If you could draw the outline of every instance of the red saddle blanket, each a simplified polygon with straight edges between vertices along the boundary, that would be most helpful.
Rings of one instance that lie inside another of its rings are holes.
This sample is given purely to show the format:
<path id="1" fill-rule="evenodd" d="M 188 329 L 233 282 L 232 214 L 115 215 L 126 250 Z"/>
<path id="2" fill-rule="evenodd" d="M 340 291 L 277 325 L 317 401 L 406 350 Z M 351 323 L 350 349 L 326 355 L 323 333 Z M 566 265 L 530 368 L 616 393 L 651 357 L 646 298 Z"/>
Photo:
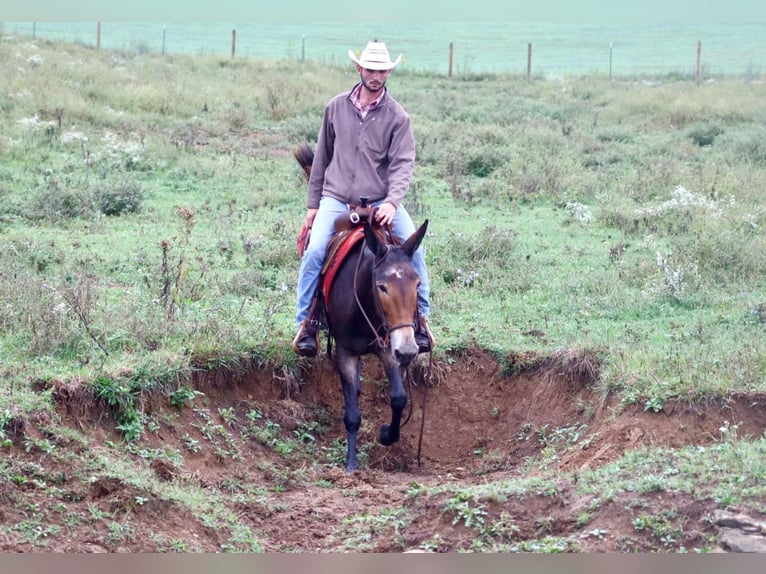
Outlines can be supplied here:
<path id="1" fill-rule="evenodd" d="M 355 245 L 364 238 L 364 229 L 361 224 L 349 230 L 340 232 L 334 236 L 329 245 L 327 255 L 321 273 L 321 283 L 322 293 L 326 302 L 333 282 L 340 265 Z"/>

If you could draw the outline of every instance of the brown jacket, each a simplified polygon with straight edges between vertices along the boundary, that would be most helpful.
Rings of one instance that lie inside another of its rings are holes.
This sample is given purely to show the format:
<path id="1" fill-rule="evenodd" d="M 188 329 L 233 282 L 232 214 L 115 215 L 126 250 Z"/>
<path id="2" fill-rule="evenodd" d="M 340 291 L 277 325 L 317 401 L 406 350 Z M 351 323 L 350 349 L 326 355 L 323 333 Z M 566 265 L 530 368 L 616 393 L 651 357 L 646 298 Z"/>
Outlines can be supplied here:
<path id="1" fill-rule="evenodd" d="M 326 107 L 309 180 L 307 208 L 318 208 L 321 196 L 326 195 L 348 204 L 358 204 L 361 197 L 367 197 L 372 202 L 383 199 L 398 207 L 408 188 L 412 177 L 415 157 L 415 142 L 409 115 L 401 105 L 386 92 L 378 105 L 367 113 L 365 119 L 350 100 L 351 89 L 333 98 Z"/>

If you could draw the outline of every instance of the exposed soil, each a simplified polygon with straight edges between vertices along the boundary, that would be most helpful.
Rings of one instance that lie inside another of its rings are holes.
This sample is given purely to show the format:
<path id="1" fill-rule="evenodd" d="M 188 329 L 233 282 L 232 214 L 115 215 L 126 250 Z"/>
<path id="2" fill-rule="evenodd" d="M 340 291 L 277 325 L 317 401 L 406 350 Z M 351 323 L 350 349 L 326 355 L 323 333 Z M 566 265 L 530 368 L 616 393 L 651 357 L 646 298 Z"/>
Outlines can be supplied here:
<path id="1" fill-rule="evenodd" d="M 231 408 L 240 422 L 254 406 L 289 434 L 302 421 L 323 419 L 328 428 L 315 436 L 318 449 L 345 441 L 338 379 L 327 359 L 307 362 L 303 385 L 287 384 L 281 374 L 254 370 L 236 376 L 221 372 L 202 375 L 196 385 L 204 394 L 204 408 L 173 408 L 163 396 L 142 406 L 161 425 L 144 435 L 139 445 L 146 449 L 177 449 L 186 453 L 180 465 L 163 458 L 131 455 L 137 469 L 150 467 L 159 482 L 205 489 L 231 489 L 230 509 L 258 535 L 258 542 L 267 551 L 331 552 L 355 550 L 383 552 L 420 551 L 423 547 L 444 552 L 470 549 L 477 533 L 443 512 L 437 495 L 424 500 L 411 496 L 412 485 L 480 484 L 535 473 L 535 465 L 526 464 L 542 453 L 544 433 L 566 428 L 581 434 L 574 445 L 562 449 L 547 470 L 558 467 L 562 476 L 557 495 L 534 494 L 491 504 L 489 513 L 513 519 L 515 541 L 557 536 L 577 538 L 577 551 L 596 552 L 663 551 L 657 542 L 634 528 L 624 500 L 601 504 L 587 525 L 578 526 L 577 519 L 592 500 L 576 493 L 576 471 L 601 466 L 640 446 L 708 445 L 719 439 L 723 421 L 737 421 L 740 435 L 760 436 L 766 428 L 766 396 L 733 397 L 702 406 L 692 401 L 669 403 L 658 413 L 620 404 L 618 398 L 595 393 L 587 372 L 567 373 L 544 365 L 519 375 L 505 376 L 494 356 L 476 350 L 432 367 L 430 385 L 421 380 L 411 393 L 412 412 L 399 443 L 389 448 L 375 444 L 378 427 L 390 417 L 384 376 L 374 360 L 365 361 L 360 445 L 365 451 L 362 470 L 347 475 L 340 465 L 318 465 L 304 459 L 289 459 L 239 432 L 230 433 L 239 457 L 228 457 L 207 447 L 195 453 L 183 448 L 184 441 L 205 442 L 202 420 L 207 416 L 222 424 L 221 413 Z M 42 440 L 49 420 L 18 420 L 10 430 L 14 440 L 4 455 L 26 476 L 0 485 L 0 520 L 5 526 L 0 551 L 104 552 L 221 551 L 232 536 L 204 523 L 186 506 L 161 498 L 155 490 L 137 488 L 134 481 L 96 473 L 91 477 L 83 466 L 86 452 L 123 448 L 108 408 L 92 398 L 77 384 L 69 383 L 53 389 L 62 422 L 87 436 L 87 446 L 75 439 L 56 438 L 57 457 L 30 446 L 29 438 Z M 684 518 L 684 539 L 677 542 L 689 549 L 709 547 L 716 527 L 709 519 L 718 505 L 686 495 L 656 492 L 644 500 L 658 508 L 672 504 Z M 366 534 L 356 541 L 349 541 L 349 519 L 409 508 L 417 517 L 402 526 L 362 524 L 354 530 Z M 246 489 L 264 488 L 263 503 L 234 495 Z M 115 532 L 120 521 L 131 524 L 132 536 Z M 423 393 L 427 392 L 425 423 L 420 443 Z M 46 519 L 42 524 L 32 519 L 41 511 Z"/>

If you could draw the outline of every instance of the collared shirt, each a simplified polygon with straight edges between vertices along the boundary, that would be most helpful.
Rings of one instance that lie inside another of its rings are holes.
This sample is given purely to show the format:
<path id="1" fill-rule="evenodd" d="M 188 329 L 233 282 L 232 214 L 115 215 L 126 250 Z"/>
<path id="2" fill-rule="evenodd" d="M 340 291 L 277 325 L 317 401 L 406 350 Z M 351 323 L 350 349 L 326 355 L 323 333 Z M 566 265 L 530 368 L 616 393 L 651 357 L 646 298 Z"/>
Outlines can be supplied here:
<path id="1" fill-rule="evenodd" d="M 360 111 L 363 119 L 365 118 L 368 112 L 376 108 L 386 92 L 385 87 L 380 93 L 378 97 L 367 105 L 363 106 L 360 99 L 362 85 L 360 82 L 352 91 L 349 97 L 354 106 Z"/>
<path id="2" fill-rule="evenodd" d="M 384 89 L 374 108 L 368 107 L 366 118 L 361 118 L 361 112 L 351 95 L 358 92 L 361 86 L 357 85 L 352 89 L 337 95 L 327 104 L 319 134 L 308 187 L 307 208 L 318 208 L 322 196 L 329 196 L 348 204 L 358 204 L 361 197 L 367 197 L 371 203 L 383 199 L 397 208 L 410 185 L 415 159 L 415 143 L 410 117 L 403 107 Z"/>

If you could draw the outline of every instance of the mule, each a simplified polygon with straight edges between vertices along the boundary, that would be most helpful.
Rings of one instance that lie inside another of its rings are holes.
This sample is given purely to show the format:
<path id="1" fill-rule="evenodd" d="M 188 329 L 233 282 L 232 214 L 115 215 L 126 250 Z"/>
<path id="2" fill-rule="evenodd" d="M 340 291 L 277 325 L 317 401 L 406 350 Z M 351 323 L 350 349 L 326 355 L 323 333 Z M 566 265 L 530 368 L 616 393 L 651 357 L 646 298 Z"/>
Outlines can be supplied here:
<path id="1" fill-rule="evenodd" d="M 357 453 L 357 437 L 362 418 L 359 404 L 362 357 L 375 354 L 384 368 L 390 387 L 391 421 L 380 428 L 377 441 L 388 447 L 399 440 L 402 417 L 408 398 L 403 381 L 404 372 L 420 351 L 415 338 L 417 309 L 417 295 L 420 278 L 412 262 L 413 255 L 420 245 L 426 233 L 428 220 L 424 221 L 414 233 L 401 244 L 374 222 L 374 217 L 372 213 L 367 217 L 350 217 L 351 222 L 363 226 L 364 240 L 356 242 L 337 265 L 331 285 L 326 286 L 324 297 L 324 311 L 329 340 L 335 342 L 331 358 L 340 379 L 344 400 L 344 424 L 347 436 L 346 473 L 360 468 Z M 305 170 L 308 155 L 301 157 L 296 151 L 296 158 Z"/>
<path id="2" fill-rule="evenodd" d="M 344 423 L 347 435 L 346 471 L 350 472 L 358 468 L 357 449 L 357 435 L 362 419 L 359 406 L 361 358 L 369 354 L 375 354 L 384 368 L 390 387 L 391 421 L 380 428 L 378 439 L 381 444 L 390 446 L 399 440 L 402 415 L 408 401 L 403 381 L 404 371 L 418 354 L 419 350 L 415 337 L 415 323 L 419 277 L 412 263 L 413 254 L 423 240 L 428 224 L 427 220 L 399 247 L 386 240 L 384 235 L 370 223 L 364 223 L 364 242 L 358 243 L 340 265 L 325 302 L 325 312 L 330 335 L 335 341 L 333 360 L 340 378 L 344 400 Z"/>

